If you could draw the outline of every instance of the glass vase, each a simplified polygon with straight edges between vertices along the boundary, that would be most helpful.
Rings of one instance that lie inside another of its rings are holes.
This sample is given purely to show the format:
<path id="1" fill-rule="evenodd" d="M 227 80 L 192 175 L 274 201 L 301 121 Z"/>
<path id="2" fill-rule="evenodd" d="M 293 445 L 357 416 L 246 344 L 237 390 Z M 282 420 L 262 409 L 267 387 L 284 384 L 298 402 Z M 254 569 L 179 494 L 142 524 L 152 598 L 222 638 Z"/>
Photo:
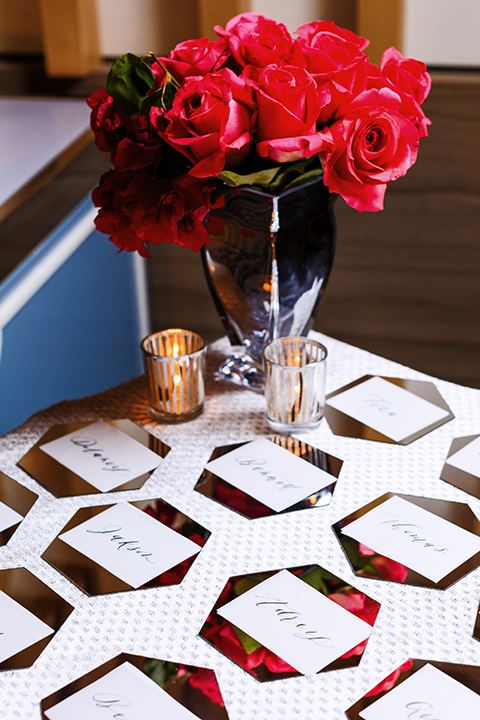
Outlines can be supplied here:
<path id="1" fill-rule="evenodd" d="M 219 376 L 256 391 L 263 392 L 263 348 L 278 337 L 306 335 L 313 325 L 314 314 L 325 288 L 333 262 L 336 231 L 333 210 L 334 196 L 318 177 L 277 195 L 250 188 L 233 189 L 226 194 L 224 207 L 210 212 L 205 222 L 211 241 L 202 247 L 202 259 L 207 282 L 222 323 L 232 346 L 232 355 L 223 362 L 219 369 Z"/>

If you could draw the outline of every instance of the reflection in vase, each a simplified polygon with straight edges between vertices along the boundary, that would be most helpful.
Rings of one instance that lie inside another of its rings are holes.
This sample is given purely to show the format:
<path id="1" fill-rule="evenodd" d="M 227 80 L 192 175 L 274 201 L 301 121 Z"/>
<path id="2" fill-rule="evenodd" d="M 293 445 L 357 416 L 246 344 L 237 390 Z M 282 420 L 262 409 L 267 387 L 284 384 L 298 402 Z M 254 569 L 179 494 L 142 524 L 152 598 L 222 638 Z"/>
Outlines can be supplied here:
<path id="1" fill-rule="evenodd" d="M 226 193 L 224 207 L 210 212 L 205 223 L 211 242 L 202 248 L 203 263 L 208 284 L 218 312 L 234 350 L 233 356 L 220 367 L 221 376 L 255 390 L 263 390 L 262 351 L 269 342 L 278 337 L 306 335 L 312 326 L 314 312 L 325 289 L 333 261 L 335 242 L 333 203 L 336 196 L 329 193 L 322 180 L 315 179 L 276 196 L 250 188 L 242 188 Z"/>

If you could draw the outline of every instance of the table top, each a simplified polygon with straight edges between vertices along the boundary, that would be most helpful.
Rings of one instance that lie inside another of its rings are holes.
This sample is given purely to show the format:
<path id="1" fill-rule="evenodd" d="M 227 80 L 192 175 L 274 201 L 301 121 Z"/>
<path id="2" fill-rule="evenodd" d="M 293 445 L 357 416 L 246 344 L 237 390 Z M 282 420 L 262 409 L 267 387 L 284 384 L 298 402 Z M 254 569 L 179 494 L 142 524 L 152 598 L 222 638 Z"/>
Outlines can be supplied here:
<path id="1" fill-rule="evenodd" d="M 0 166 L 0 220 L 38 188 L 40 184 L 64 164 L 90 140 L 89 119 L 90 110 L 84 100 L 70 99 L 64 100 L 45 98 L 2 97 L 0 101 L 0 144 L 2 151 Z"/>
<path id="2" fill-rule="evenodd" d="M 0 440 L 0 470 L 40 496 L 8 544 L 0 549 L 0 569 L 25 567 L 76 608 L 34 664 L 28 669 L 1 672 L 0 683 L 0 717 L 39 720 L 41 699 L 122 652 L 214 668 L 231 720 L 264 720 L 276 718 L 311 720 L 345 720 L 344 710 L 410 657 L 480 666 L 480 643 L 472 635 L 480 599 L 480 571 L 479 567 L 445 590 L 417 587 L 355 576 L 331 528 L 332 524 L 388 491 L 467 503 L 480 518 L 480 501 L 440 479 L 440 473 L 453 438 L 480 433 L 480 391 L 438 380 L 320 334 L 311 333 L 328 347 L 327 393 L 368 374 L 433 381 L 456 418 L 407 446 L 336 436 L 324 419 L 316 430 L 297 435 L 310 444 L 345 461 L 330 506 L 250 520 L 192 490 L 215 447 L 268 435 L 265 419 L 265 399 L 260 395 L 214 380 L 214 371 L 230 348 L 225 338 L 209 347 L 205 413 L 193 421 L 173 426 L 152 423 L 148 416 L 147 387 L 142 376 L 96 396 L 61 403 L 33 416 L 29 421 Z M 197 635 L 229 576 L 306 565 L 320 564 L 382 604 L 360 666 L 261 684 Z M 212 531 L 211 538 L 180 585 L 89 597 L 40 557 L 78 508 L 89 506 L 161 497 Z M 17 462 L 52 425 L 127 417 L 146 428 L 173 449 L 141 489 L 57 499 L 19 468 Z"/>

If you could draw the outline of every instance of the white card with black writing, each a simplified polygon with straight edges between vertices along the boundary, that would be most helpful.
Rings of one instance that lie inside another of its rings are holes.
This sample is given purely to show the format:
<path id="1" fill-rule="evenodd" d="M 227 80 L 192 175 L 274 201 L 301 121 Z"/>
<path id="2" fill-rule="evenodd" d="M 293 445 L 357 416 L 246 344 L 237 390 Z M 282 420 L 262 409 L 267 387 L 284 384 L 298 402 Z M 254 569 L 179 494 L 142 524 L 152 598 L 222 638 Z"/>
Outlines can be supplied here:
<path id="1" fill-rule="evenodd" d="M 100 421 L 40 446 L 40 449 L 100 491 L 107 492 L 143 474 L 154 470 L 161 463 L 161 458 L 148 448 L 119 430 L 104 422 Z"/>
<path id="2" fill-rule="evenodd" d="M 7 505 L 0 501 L 0 532 L 1 532 L 15 525 L 23 520 L 23 516 L 11 508 Z"/>
<path id="3" fill-rule="evenodd" d="M 54 634 L 54 630 L 22 605 L 5 593 L 0 590 L 0 662 L 2 662 L 50 635 Z"/>
<path id="4" fill-rule="evenodd" d="M 273 652 L 299 672 L 306 675 L 316 673 L 369 637 L 373 628 L 288 571 L 282 570 L 217 610 L 218 614 L 239 628 Z"/>
<path id="5" fill-rule="evenodd" d="M 380 377 L 373 377 L 348 389 L 328 399 L 327 404 L 334 408 L 382 434 L 394 441 L 399 442 L 443 419 L 449 415 L 448 411 Z"/>
<path id="6" fill-rule="evenodd" d="M 46 717 L 50 720 L 107 720 L 115 718 L 123 718 L 127 720 L 145 720 L 149 718 L 168 718 L 168 720 L 198 720 L 198 716 L 191 712 L 173 698 L 155 682 L 129 662 L 125 662 L 110 672 L 45 711 Z"/>
<path id="7" fill-rule="evenodd" d="M 369 511 L 343 528 L 342 533 L 367 546 L 374 551 L 404 565 L 434 582 L 438 582 L 477 553 L 480 552 L 480 537 L 402 498 L 394 496 Z"/>
<path id="8" fill-rule="evenodd" d="M 480 436 L 470 442 L 462 448 L 447 458 L 446 463 L 472 475 L 480 478 Z"/>
<path id="9" fill-rule="evenodd" d="M 281 512 L 329 485 L 336 480 L 333 476 L 267 439 L 258 438 L 208 463 L 206 469 L 217 475 L 235 487 L 246 493 L 276 512 Z"/>
<path id="10" fill-rule="evenodd" d="M 145 512 L 127 503 L 119 503 L 60 535 L 60 539 L 107 570 L 120 579 L 135 588 L 139 587 L 200 551 L 200 546 L 160 522 Z"/>
<path id="11" fill-rule="evenodd" d="M 420 720 L 423 718 L 430 720 L 477 720 L 480 716 L 480 695 L 432 665 L 426 664 L 396 687 L 366 708 L 359 712 L 360 717 L 364 720 Z"/>

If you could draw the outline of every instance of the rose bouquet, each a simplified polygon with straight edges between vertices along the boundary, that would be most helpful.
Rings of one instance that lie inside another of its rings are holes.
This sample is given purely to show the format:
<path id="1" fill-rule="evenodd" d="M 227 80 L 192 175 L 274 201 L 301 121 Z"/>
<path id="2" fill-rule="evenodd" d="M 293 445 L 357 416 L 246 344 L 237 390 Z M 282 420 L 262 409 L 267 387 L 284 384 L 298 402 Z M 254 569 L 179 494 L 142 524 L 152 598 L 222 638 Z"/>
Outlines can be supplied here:
<path id="1" fill-rule="evenodd" d="M 331 193 L 339 193 L 349 205 L 360 211 L 381 211 L 387 184 L 405 174 L 415 161 L 420 137 L 426 136 L 429 122 L 421 108 L 432 83 L 423 63 L 403 57 L 394 47 L 385 51 L 379 66 L 372 64 L 364 51 L 369 41 L 326 20 L 301 25 L 292 36 L 284 25 L 261 15 L 246 12 L 231 19 L 224 28 L 216 26 L 217 40 L 199 39 L 179 43 L 167 57 L 124 55 L 115 61 L 108 76 L 106 90 L 98 90 L 87 100 L 91 109 L 91 124 L 98 148 L 111 154 L 113 168 L 103 176 L 92 197 L 99 210 L 95 225 L 120 248 L 147 256 L 146 243 L 174 242 L 197 250 L 209 240 L 203 222 L 208 210 L 222 202 L 222 193 L 232 188 L 252 186 L 274 194 L 320 175 Z"/>

